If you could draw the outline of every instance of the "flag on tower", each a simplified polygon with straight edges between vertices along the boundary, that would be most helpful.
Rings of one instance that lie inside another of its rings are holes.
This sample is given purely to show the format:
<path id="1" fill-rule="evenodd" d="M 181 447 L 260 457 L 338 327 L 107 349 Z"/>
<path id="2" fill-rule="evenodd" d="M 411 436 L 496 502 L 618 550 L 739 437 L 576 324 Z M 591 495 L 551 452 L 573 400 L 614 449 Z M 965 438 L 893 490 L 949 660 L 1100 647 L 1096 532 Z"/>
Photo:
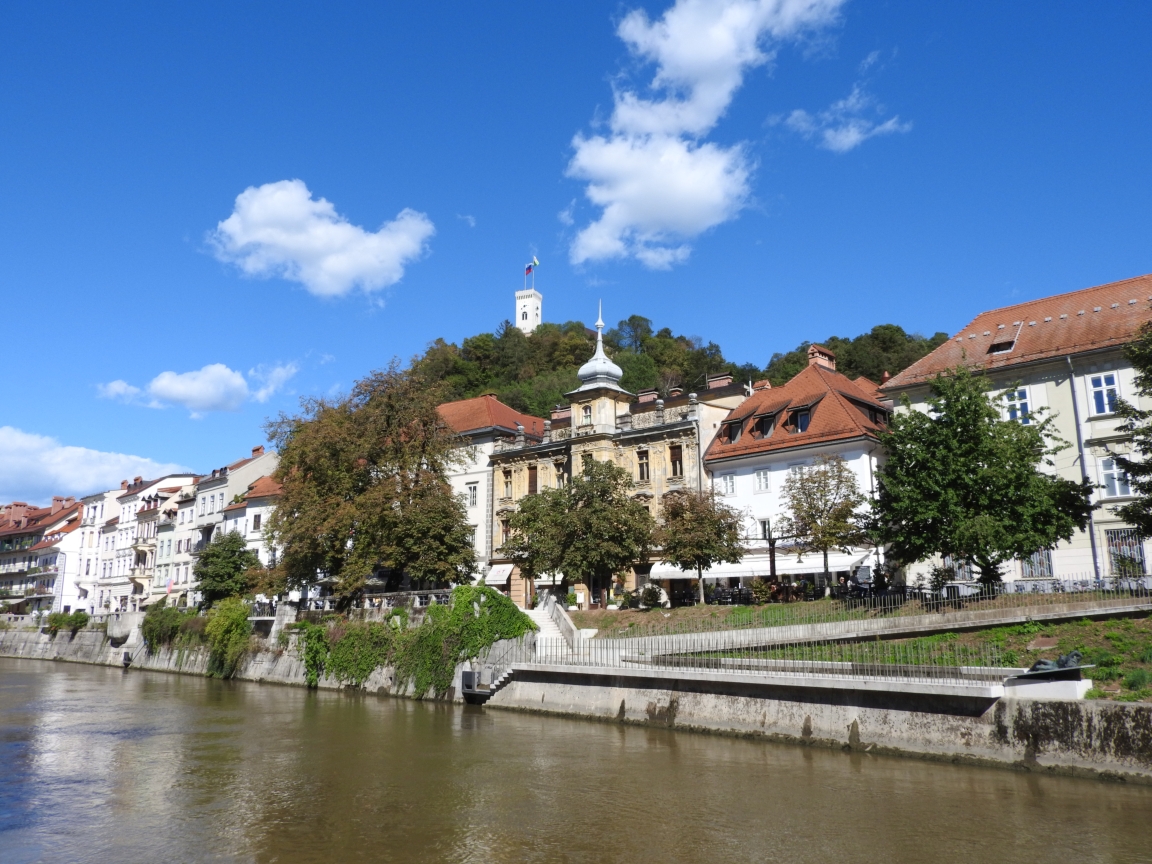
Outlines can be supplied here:
<path id="1" fill-rule="evenodd" d="M 539 266 L 539 260 L 534 256 L 531 262 L 525 266 L 525 275 L 532 274 L 535 268 Z"/>
<path id="2" fill-rule="evenodd" d="M 530 263 L 525 266 L 525 275 L 532 274 L 534 265 Z"/>
<path id="3" fill-rule="evenodd" d="M 532 267 L 536 267 L 540 266 L 540 263 L 536 257 L 534 255 L 534 257 L 532 261 Z"/>

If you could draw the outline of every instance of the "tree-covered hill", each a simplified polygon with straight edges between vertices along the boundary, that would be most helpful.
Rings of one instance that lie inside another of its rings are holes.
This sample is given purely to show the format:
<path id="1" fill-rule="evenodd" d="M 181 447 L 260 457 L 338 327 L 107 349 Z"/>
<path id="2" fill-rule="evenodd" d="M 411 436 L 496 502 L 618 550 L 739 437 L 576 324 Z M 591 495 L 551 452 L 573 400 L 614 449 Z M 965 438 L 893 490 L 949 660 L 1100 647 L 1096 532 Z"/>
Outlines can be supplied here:
<path id="1" fill-rule="evenodd" d="M 464 339 L 460 346 L 438 338 L 414 363 L 427 375 L 446 384 L 452 398 L 461 399 L 491 393 L 513 408 L 545 418 L 553 406 L 567 402 L 563 394 L 580 386 L 575 372 L 593 354 L 596 333 L 577 320 L 560 325 L 544 323 L 528 337 L 506 320 L 495 333 L 483 333 Z M 606 350 L 625 373 L 621 385 L 632 392 L 655 387 L 663 393 L 674 386 L 696 391 L 705 388 L 707 376 L 730 372 L 737 381 L 753 381 L 767 377 L 774 385 L 782 384 L 807 365 L 806 341 L 790 352 L 773 354 L 765 369 L 753 363 L 738 364 L 725 358 L 719 344 L 673 333 L 668 327 L 655 331 L 652 320 L 635 314 L 604 333 Z M 821 343 L 836 353 L 838 369 L 851 377 L 862 375 L 877 381 L 885 370 L 895 375 L 948 338 L 941 332 L 929 339 L 907 333 L 897 325 L 885 324 L 855 338 L 831 337 Z"/>

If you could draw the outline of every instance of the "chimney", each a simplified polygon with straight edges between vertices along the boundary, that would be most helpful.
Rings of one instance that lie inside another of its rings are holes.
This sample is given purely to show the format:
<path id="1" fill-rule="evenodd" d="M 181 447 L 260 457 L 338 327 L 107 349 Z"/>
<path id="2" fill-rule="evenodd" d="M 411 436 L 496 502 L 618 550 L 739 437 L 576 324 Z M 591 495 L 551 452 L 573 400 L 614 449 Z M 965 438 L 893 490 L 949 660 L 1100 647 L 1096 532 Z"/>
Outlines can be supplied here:
<path id="1" fill-rule="evenodd" d="M 755 382 L 752 388 L 754 392 L 762 390 L 771 389 L 771 385 L 770 380 L 764 379 Z"/>
<path id="2" fill-rule="evenodd" d="M 715 389 L 727 386 L 731 384 L 733 380 L 733 376 L 730 374 L 723 374 L 715 376 L 709 376 L 707 382 L 708 389 Z"/>
<path id="3" fill-rule="evenodd" d="M 891 376 L 889 372 L 885 370 L 882 375 L 880 381 L 881 385 L 886 384 L 890 380 Z"/>
<path id="4" fill-rule="evenodd" d="M 569 419 L 571 416 L 571 406 L 565 406 L 557 405 L 552 409 L 551 418 L 553 421 Z"/>
<path id="5" fill-rule="evenodd" d="M 133 480 L 133 484 L 131 485 L 136 485 L 141 483 L 143 480 L 142 476 L 136 476 Z"/>
<path id="6" fill-rule="evenodd" d="M 835 354 L 823 346 L 812 344 L 807 350 L 809 366 L 819 365 L 832 371 L 836 370 Z"/>
<path id="7" fill-rule="evenodd" d="M 681 387 L 672 387 L 667 390 L 667 395 L 669 399 L 676 398 L 682 396 L 684 391 Z"/>
<path id="8" fill-rule="evenodd" d="M 54 514 L 68 506 L 67 499 L 62 496 L 52 496 L 51 513 Z"/>
<path id="9" fill-rule="evenodd" d="M 124 479 L 126 480 L 122 480 L 121 485 L 121 490 L 125 490 L 125 492 L 128 488 L 128 480 Z"/>
<path id="10" fill-rule="evenodd" d="M 656 401 L 658 393 L 654 387 L 650 389 L 642 390 L 637 393 L 638 401 L 639 404 L 644 404 Z"/>
<path id="11" fill-rule="evenodd" d="M 254 447 L 253 447 L 251 452 L 253 458 L 264 455 L 264 445 L 259 445 Z"/>

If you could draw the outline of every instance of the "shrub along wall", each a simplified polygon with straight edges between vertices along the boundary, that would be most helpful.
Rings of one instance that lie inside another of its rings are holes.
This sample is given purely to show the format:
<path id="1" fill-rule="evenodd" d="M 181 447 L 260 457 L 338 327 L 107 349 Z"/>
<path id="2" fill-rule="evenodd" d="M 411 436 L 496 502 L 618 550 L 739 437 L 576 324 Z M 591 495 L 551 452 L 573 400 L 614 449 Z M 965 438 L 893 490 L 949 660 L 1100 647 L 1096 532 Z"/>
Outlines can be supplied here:
<path id="1" fill-rule="evenodd" d="M 380 667 L 391 666 L 395 671 L 395 681 L 399 688 L 411 687 L 414 698 L 443 695 L 451 685 L 456 666 L 463 661 L 477 658 L 499 640 L 517 638 L 537 628 L 506 596 L 486 586 L 458 586 L 453 590 L 449 604 L 429 606 L 419 624 L 410 623 L 406 610 L 395 610 L 382 622 L 348 622 L 335 616 L 320 624 L 301 622 L 293 626 L 300 632 L 300 645 L 308 686 L 315 687 L 324 674 L 353 687 L 363 687 L 370 675 Z"/>

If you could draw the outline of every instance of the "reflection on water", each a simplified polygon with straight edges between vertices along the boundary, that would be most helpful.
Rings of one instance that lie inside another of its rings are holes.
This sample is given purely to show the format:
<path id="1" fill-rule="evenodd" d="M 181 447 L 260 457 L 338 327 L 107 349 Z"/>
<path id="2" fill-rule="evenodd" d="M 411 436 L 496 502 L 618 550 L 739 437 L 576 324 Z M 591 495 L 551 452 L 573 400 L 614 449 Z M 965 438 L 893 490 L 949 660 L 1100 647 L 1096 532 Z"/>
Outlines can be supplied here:
<path id="1" fill-rule="evenodd" d="M 95 862 L 566 861 L 887 862 L 1104 862 L 1152 860 L 1152 788 L 849 754 L 724 738 L 448 706 L 78 665 L 0 659 L 0 862 Z"/>

